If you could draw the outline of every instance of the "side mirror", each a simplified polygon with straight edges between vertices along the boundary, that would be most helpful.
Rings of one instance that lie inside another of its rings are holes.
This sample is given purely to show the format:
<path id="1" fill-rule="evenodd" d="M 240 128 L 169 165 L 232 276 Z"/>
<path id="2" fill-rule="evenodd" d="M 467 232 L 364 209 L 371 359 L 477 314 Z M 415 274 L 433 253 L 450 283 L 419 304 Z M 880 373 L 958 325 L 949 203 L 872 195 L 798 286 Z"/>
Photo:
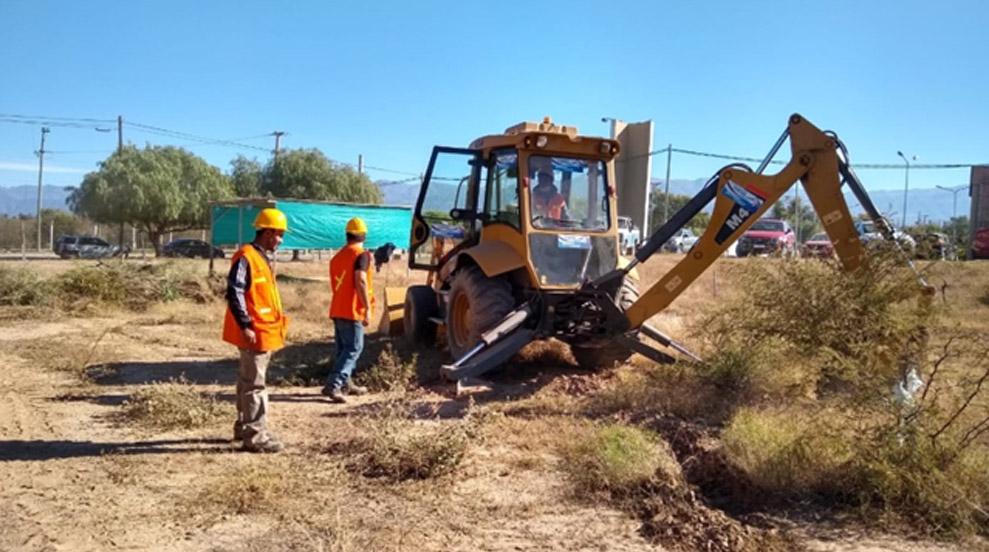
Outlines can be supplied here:
<path id="1" fill-rule="evenodd" d="M 477 214 L 474 210 L 455 208 L 450 210 L 449 215 L 452 220 L 461 221 L 468 221 L 477 219 Z"/>

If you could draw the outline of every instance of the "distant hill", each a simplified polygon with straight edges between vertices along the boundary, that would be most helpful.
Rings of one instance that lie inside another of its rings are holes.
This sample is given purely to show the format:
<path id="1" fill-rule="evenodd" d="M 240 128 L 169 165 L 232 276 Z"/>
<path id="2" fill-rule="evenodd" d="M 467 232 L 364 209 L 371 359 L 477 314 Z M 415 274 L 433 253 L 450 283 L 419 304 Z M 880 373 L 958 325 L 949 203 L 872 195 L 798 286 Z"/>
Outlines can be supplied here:
<path id="1" fill-rule="evenodd" d="M 391 181 L 379 181 L 375 183 L 381 192 L 383 197 L 383 202 L 385 205 L 402 206 L 414 206 L 417 199 L 420 185 L 419 181 L 414 181 L 410 182 L 406 181 L 397 182 Z"/>
<path id="2" fill-rule="evenodd" d="M 37 187 L 28 185 L 9 187 L 0 187 L 0 215 L 16 216 L 20 214 L 35 215 L 37 207 Z M 44 185 L 42 196 L 43 208 L 67 210 L 66 200 L 70 192 L 59 186 Z"/>

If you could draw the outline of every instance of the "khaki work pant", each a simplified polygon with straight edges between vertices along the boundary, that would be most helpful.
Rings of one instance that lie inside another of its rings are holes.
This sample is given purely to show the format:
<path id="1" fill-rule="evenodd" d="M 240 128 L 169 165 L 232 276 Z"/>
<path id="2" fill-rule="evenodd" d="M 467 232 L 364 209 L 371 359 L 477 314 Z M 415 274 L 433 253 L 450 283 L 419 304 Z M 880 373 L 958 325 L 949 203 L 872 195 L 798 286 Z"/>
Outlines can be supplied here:
<path id="1" fill-rule="evenodd" d="M 245 444 L 251 445 L 263 442 L 269 438 L 266 422 L 269 401 L 266 386 L 266 373 L 271 356 L 271 352 L 263 352 L 241 349 L 236 391 L 237 419 L 235 423 L 235 433 L 239 428 Z"/>

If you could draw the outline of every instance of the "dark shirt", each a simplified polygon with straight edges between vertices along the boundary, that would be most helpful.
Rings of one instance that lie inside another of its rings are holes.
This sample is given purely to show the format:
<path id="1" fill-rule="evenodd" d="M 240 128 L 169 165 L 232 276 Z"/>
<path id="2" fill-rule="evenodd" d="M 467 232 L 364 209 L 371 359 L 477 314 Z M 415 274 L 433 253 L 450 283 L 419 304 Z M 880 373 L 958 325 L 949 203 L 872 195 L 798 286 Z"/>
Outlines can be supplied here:
<path id="1" fill-rule="evenodd" d="M 354 271 L 367 271 L 370 265 L 370 251 L 366 250 L 359 255 L 358 255 L 356 259 L 353 267 Z"/>
<path id="2" fill-rule="evenodd" d="M 236 322 L 241 329 L 253 328 L 252 320 L 247 311 L 245 294 L 250 285 L 251 280 L 249 264 L 246 258 L 242 256 L 231 267 L 228 277 L 226 296 L 228 306 Z M 270 266 L 271 262 L 266 252 L 255 243 L 250 244 L 258 251 Z"/>

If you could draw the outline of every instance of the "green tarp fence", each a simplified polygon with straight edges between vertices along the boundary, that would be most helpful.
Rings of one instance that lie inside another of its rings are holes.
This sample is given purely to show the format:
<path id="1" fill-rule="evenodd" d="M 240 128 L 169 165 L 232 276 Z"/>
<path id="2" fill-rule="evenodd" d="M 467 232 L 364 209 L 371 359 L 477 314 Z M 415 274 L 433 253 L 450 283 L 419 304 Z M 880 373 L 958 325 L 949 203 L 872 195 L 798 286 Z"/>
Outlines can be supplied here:
<path id="1" fill-rule="evenodd" d="M 258 212 L 265 207 L 276 207 L 286 214 L 289 230 L 285 235 L 281 249 L 339 249 L 345 245 L 345 224 L 351 217 L 361 217 L 367 224 L 369 230 L 365 247 L 375 248 L 389 242 L 401 249 L 408 249 L 411 223 L 411 209 L 407 207 L 379 206 L 293 200 L 259 199 L 216 203 L 211 206 L 212 224 L 211 241 L 214 246 L 231 246 L 252 241 L 255 234 L 253 222 Z"/>

